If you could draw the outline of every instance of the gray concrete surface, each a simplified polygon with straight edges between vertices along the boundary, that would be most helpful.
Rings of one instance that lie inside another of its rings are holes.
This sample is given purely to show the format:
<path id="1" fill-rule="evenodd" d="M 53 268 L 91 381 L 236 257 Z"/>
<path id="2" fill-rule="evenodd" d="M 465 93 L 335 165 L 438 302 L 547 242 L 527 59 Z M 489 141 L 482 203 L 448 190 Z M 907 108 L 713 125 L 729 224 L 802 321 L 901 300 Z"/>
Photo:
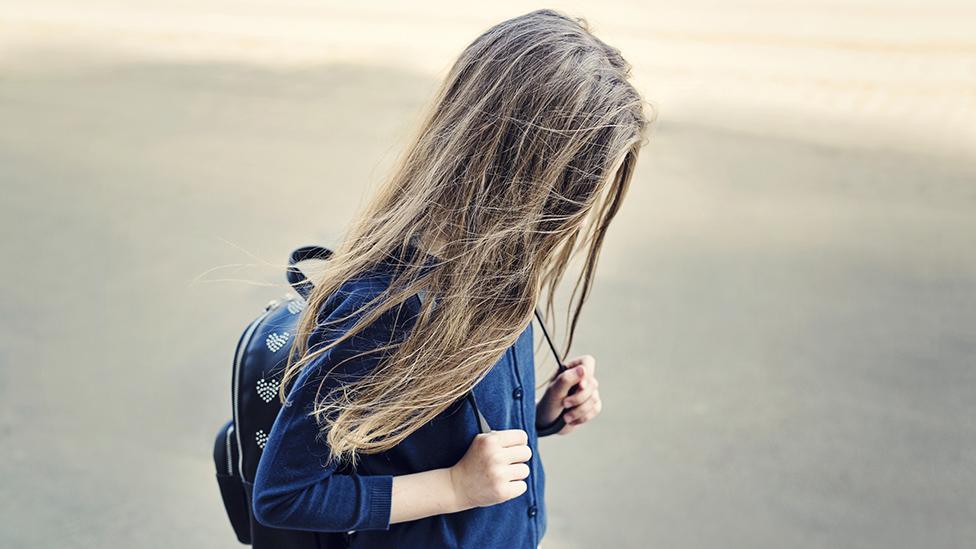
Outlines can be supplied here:
<path id="1" fill-rule="evenodd" d="M 599 421 L 573 436 L 544 442 L 551 520 L 546 547 L 797 548 L 964 548 L 976 545 L 976 166 L 967 155 L 890 145 L 890 128 L 861 121 L 854 144 L 842 124 L 820 139 L 775 129 L 804 127 L 803 113 L 742 109 L 720 122 L 688 107 L 678 116 L 662 116 L 606 250 L 599 279 L 574 349 L 598 356 L 606 409 Z M 0 221 L 3 233 L 0 255 L 0 547 L 235 547 L 213 480 L 210 450 L 214 430 L 229 414 L 229 362 L 238 333 L 265 302 L 284 291 L 278 265 L 295 244 L 333 241 L 372 184 L 381 177 L 436 82 L 422 71 L 349 64 L 279 67 L 226 61 L 176 62 L 93 51 L 39 50 L 6 53 L 0 80 Z"/>

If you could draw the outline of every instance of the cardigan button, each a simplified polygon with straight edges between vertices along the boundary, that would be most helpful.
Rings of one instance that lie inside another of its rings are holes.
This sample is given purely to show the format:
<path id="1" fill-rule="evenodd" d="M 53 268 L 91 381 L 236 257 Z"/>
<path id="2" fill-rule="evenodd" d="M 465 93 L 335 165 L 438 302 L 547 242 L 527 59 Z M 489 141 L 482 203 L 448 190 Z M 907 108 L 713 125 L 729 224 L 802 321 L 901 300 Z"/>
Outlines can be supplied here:
<path id="1" fill-rule="evenodd" d="M 538 511 L 536 505 L 535 507 L 534 505 L 529 507 L 527 512 L 529 517 L 534 517 L 536 516 Z"/>
<path id="2" fill-rule="evenodd" d="M 523 389 L 520 387 L 516 387 L 513 391 L 512 395 L 514 399 L 519 400 L 523 397 Z"/>

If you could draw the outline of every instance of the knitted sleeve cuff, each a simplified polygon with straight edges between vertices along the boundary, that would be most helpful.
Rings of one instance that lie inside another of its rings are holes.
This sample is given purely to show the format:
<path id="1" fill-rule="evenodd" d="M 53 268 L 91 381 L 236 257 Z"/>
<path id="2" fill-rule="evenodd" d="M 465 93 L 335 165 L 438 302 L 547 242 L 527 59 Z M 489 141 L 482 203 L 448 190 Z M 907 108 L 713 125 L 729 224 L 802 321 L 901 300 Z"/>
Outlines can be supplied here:
<path id="1" fill-rule="evenodd" d="M 367 523 L 363 529 L 378 529 L 385 530 L 389 529 L 390 524 L 392 497 L 392 489 L 393 477 L 388 475 L 369 476 L 369 486 L 366 493 L 368 512 Z"/>

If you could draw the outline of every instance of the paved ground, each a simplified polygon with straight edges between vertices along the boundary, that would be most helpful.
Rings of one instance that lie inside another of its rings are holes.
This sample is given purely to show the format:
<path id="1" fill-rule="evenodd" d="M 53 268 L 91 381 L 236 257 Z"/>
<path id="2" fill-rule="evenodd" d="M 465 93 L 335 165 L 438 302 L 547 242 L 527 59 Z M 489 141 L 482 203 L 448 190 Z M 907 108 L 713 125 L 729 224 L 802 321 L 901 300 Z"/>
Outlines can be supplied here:
<path id="1" fill-rule="evenodd" d="M 576 350 L 598 356 L 607 406 L 600 422 L 572 437 L 544 442 L 551 514 L 549 547 L 813 548 L 970 547 L 976 543 L 976 168 L 972 161 L 976 43 L 960 30 L 973 11 L 961 4 L 744 5 L 620 6 L 591 15 L 635 62 L 641 84 L 660 109 L 660 121 L 626 206 L 611 236 Z M 385 13 L 291 2 L 293 12 L 255 3 L 233 8 L 214 0 L 192 13 L 190 4 L 100 2 L 96 10 L 44 1 L 25 11 L 0 2 L 0 184 L 0 277 L 0 478 L 0 547 L 235 547 L 216 492 L 209 454 L 213 431 L 227 415 L 231 348 L 245 322 L 283 289 L 278 264 L 293 245 L 334 239 L 361 199 L 383 174 L 455 49 L 488 22 L 523 11 L 506 4 L 457 15 L 431 5 Z"/>

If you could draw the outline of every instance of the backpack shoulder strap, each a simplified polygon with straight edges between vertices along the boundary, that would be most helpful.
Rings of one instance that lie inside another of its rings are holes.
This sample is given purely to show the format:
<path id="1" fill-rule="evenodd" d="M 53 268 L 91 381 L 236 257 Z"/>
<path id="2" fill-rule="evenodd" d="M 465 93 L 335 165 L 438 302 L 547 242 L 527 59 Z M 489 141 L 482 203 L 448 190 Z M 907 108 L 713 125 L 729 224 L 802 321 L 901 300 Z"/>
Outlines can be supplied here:
<path id="1" fill-rule="evenodd" d="M 295 249 L 292 253 L 289 258 L 286 274 L 287 281 L 302 299 L 307 299 L 309 294 L 313 288 L 312 282 L 308 280 L 306 276 L 295 264 L 310 260 L 327 260 L 332 256 L 332 251 L 326 248 L 318 246 L 305 246 Z"/>
<path id="2" fill-rule="evenodd" d="M 545 339 L 555 359 L 557 366 L 557 370 L 553 376 L 553 379 L 567 369 L 564 363 L 561 359 L 558 351 L 547 329 L 542 317 L 540 309 L 536 306 L 535 313 L 535 317 L 543 333 Z M 541 437 L 551 435 L 559 432 L 565 425 L 564 416 L 565 410 L 550 424 L 545 426 L 536 426 L 537 436 Z M 570 394 L 575 393 L 575 387 L 570 390 Z"/>

